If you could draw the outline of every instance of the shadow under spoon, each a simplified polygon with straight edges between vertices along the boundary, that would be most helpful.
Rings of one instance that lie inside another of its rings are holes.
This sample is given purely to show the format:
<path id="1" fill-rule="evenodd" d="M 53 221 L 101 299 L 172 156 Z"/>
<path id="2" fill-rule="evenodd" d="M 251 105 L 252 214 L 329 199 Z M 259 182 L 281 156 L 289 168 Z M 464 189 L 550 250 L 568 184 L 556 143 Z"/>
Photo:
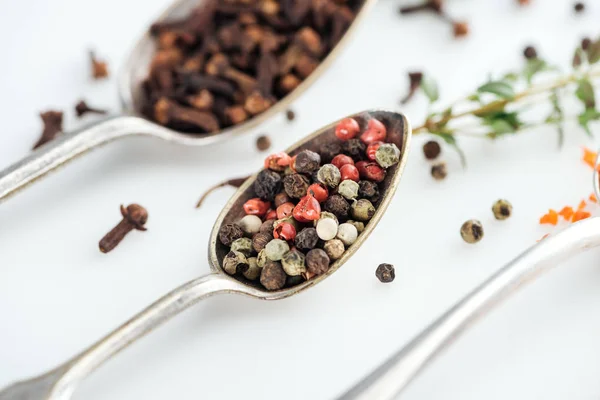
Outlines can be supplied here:
<path id="1" fill-rule="evenodd" d="M 411 134 L 409 123 L 401 113 L 373 110 L 351 115 L 363 127 L 370 118 L 376 118 L 387 126 L 387 141 L 394 144 L 400 149 L 401 155 L 399 163 L 389 168 L 385 179 L 380 185 L 381 199 L 373 216 L 355 242 L 347 248 L 342 257 L 334 262 L 326 273 L 295 286 L 277 291 L 267 291 L 256 285 L 240 281 L 226 274 L 221 267 L 223 259 L 229 250 L 218 241 L 218 234 L 222 225 L 239 221 L 245 214 L 242 206 L 249 199 L 254 197 L 253 184 L 256 179 L 256 175 L 249 178 L 238 190 L 225 206 L 214 224 L 209 241 L 209 257 L 210 273 L 182 285 L 163 297 L 108 335 L 70 360 L 44 375 L 14 384 L 0 393 L 0 400 L 68 400 L 80 382 L 90 373 L 113 356 L 166 321 L 203 299 L 216 294 L 231 293 L 240 294 L 264 300 L 278 300 L 297 294 L 315 285 L 330 276 L 346 262 L 367 239 L 384 214 L 393 197 L 406 163 Z M 294 145 L 287 150 L 288 154 L 293 155 L 305 149 L 318 151 L 324 144 L 339 140 L 335 135 L 336 122 L 320 129 Z"/>

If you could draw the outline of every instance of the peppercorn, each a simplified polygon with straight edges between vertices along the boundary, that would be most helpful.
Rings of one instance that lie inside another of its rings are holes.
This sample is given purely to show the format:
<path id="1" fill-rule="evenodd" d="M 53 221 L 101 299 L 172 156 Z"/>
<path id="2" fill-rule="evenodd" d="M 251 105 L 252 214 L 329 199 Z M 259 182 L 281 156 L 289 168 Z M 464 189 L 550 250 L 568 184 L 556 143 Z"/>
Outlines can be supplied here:
<path id="1" fill-rule="evenodd" d="M 231 246 L 230 250 L 240 252 L 246 256 L 250 256 L 252 252 L 253 248 L 252 240 L 246 237 L 242 237 L 234 241 L 231 245 Z"/>
<path id="2" fill-rule="evenodd" d="M 379 192 L 378 185 L 374 182 L 366 180 L 360 180 L 359 183 L 359 188 L 358 193 L 359 197 L 366 198 L 372 201 L 372 202 L 376 202 L 379 198 Z"/>
<path id="3" fill-rule="evenodd" d="M 292 202 L 286 202 L 277 207 L 276 214 L 276 215 L 278 219 L 282 219 L 292 215 L 293 210 L 295 206 Z"/>
<path id="4" fill-rule="evenodd" d="M 287 287 L 291 287 L 296 286 L 304 282 L 305 280 L 302 274 L 297 276 L 287 276 L 286 281 L 286 285 Z"/>
<path id="5" fill-rule="evenodd" d="M 283 172 L 283 175 L 284 177 L 292 174 L 297 173 L 289 166 L 287 166 Z"/>
<path id="6" fill-rule="evenodd" d="M 282 258 L 285 253 L 289 251 L 289 245 L 284 240 L 278 239 L 272 239 L 265 247 L 266 255 L 270 260 L 274 261 L 278 261 Z"/>
<path id="7" fill-rule="evenodd" d="M 286 116 L 287 120 L 291 122 L 292 121 L 295 119 L 295 112 L 293 110 L 289 109 L 286 112 Z"/>
<path id="8" fill-rule="evenodd" d="M 575 12 L 580 13 L 584 11 L 585 9 L 585 4 L 581 2 L 578 2 L 574 4 L 574 8 Z"/>
<path id="9" fill-rule="evenodd" d="M 257 263 L 257 259 L 256 257 L 252 257 L 247 259 L 248 264 L 248 268 L 247 270 L 243 272 L 243 276 L 247 279 L 254 281 L 254 280 L 258 279 L 261 274 L 262 270 L 258 265 Z"/>
<path id="10" fill-rule="evenodd" d="M 298 249 L 303 250 L 309 250 L 314 248 L 317 244 L 319 238 L 317 232 L 315 228 L 309 227 L 311 228 L 305 228 L 300 231 L 297 235 L 295 239 L 295 245 Z"/>
<path id="11" fill-rule="evenodd" d="M 252 241 L 252 246 L 257 253 L 258 253 L 265 248 L 266 244 L 273 239 L 272 235 L 271 235 L 267 233 L 257 233 L 253 236 Z"/>
<path id="12" fill-rule="evenodd" d="M 446 178 L 447 174 L 446 164 L 442 162 L 434 165 L 431 168 L 431 174 L 434 179 L 438 180 L 442 180 Z"/>
<path id="13" fill-rule="evenodd" d="M 355 165 L 346 164 L 341 167 L 340 172 L 342 181 L 348 179 L 357 182 L 359 181 L 359 172 Z"/>
<path id="14" fill-rule="evenodd" d="M 343 223 L 338 226 L 338 230 L 336 236 L 336 238 L 342 241 L 345 246 L 350 246 L 356 241 L 358 236 L 358 232 L 355 226 L 351 224 L 347 223 Z"/>
<path id="15" fill-rule="evenodd" d="M 356 198 L 358 195 L 359 184 L 352 180 L 347 179 L 342 181 L 338 187 L 338 193 L 345 198 L 350 200 Z"/>
<path id="16" fill-rule="evenodd" d="M 221 227 L 219 233 L 219 241 L 226 246 L 230 246 L 235 240 L 240 238 L 244 236 L 244 232 L 240 226 L 233 224 L 226 224 Z"/>
<path id="17" fill-rule="evenodd" d="M 254 183 L 254 191 L 257 196 L 264 200 L 269 201 L 273 199 L 276 194 L 280 191 L 281 185 L 281 176 L 277 172 L 266 169 L 260 172 L 257 177 L 256 181 Z"/>
<path id="18" fill-rule="evenodd" d="M 262 135 L 257 138 L 256 142 L 256 146 L 259 151 L 265 151 L 269 149 L 271 145 L 271 141 L 269 137 L 265 135 Z"/>
<path id="19" fill-rule="evenodd" d="M 275 230 L 280 224 L 287 223 L 291 225 L 297 230 L 299 229 L 299 224 L 297 220 L 292 216 L 287 216 L 287 217 L 280 219 L 276 220 L 273 224 L 273 229 Z"/>
<path id="20" fill-rule="evenodd" d="M 458 38 L 458 37 L 462 37 L 467 35 L 469 31 L 469 25 L 465 22 L 454 22 L 453 25 L 454 36 Z"/>
<path id="21" fill-rule="evenodd" d="M 331 160 L 331 164 L 335 165 L 338 169 L 339 169 L 343 168 L 341 167 L 347 164 L 354 165 L 354 160 L 350 157 L 344 154 L 338 154 Z"/>
<path id="22" fill-rule="evenodd" d="M 342 151 L 341 148 L 340 144 L 336 142 L 332 142 L 324 144 L 320 147 L 319 152 L 323 163 L 331 162 L 332 159 Z"/>
<path id="23" fill-rule="evenodd" d="M 282 267 L 281 263 L 273 261 L 268 261 L 262 269 L 260 277 L 260 283 L 268 290 L 279 290 L 285 285 L 287 276 L 285 272 Z"/>
<path id="24" fill-rule="evenodd" d="M 581 41 L 581 46 L 582 50 L 587 51 L 590 46 L 592 42 L 590 38 L 588 37 L 584 37 Z"/>
<path id="25" fill-rule="evenodd" d="M 306 268 L 311 274 L 318 275 L 325 274 L 328 270 L 330 261 L 328 256 L 324 250 L 317 248 L 309 251 L 306 256 Z"/>
<path id="26" fill-rule="evenodd" d="M 365 199 L 361 199 L 356 201 L 351 205 L 350 209 L 350 213 L 353 219 L 365 222 L 371 219 L 375 212 L 375 208 L 369 200 Z"/>
<path id="27" fill-rule="evenodd" d="M 372 161 L 376 161 L 376 152 L 383 142 L 377 141 L 368 145 L 366 151 L 367 158 Z"/>
<path id="28" fill-rule="evenodd" d="M 252 198 L 244 203 L 243 208 L 246 214 L 251 215 L 263 216 L 267 213 L 270 208 L 270 203 L 262 200 L 258 198 Z"/>
<path id="29" fill-rule="evenodd" d="M 317 234 L 319 238 L 325 241 L 330 240 L 336 237 L 337 232 L 338 228 L 338 223 L 334 220 L 330 218 L 324 218 L 326 219 L 321 219 L 317 222 L 316 229 Z"/>
<path id="30" fill-rule="evenodd" d="M 354 138 L 349 140 L 342 143 L 341 148 L 342 152 L 350 156 L 355 160 L 359 160 L 364 158 L 365 151 L 367 146 L 358 138 Z"/>
<path id="31" fill-rule="evenodd" d="M 265 220 L 274 220 L 278 217 L 277 216 L 276 210 L 270 209 L 265 216 Z"/>
<path id="32" fill-rule="evenodd" d="M 400 151 L 395 144 L 391 143 L 382 143 L 376 151 L 375 158 L 378 164 L 383 168 L 388 168 L 398 163 L 400 159 Z"/>
<path id="33" fill-rule="evenodd" d="M 301 199 L 295 207 L 293 211 L 293 218 L 300 222 L 304 223 L 318 219 L 321 211 L 321 207 L 319 202 L 309 193 Z"/>
<path id="34" fill-rule="evenodd" d="M 537 53 L 536 49 L 532 46 L 528 46 L 523 50 L 523 54 L 526 59 L 536 59 L 537 57 Z"/>
<path id="35" fill-rule="evenodd" d="M 290 164 L 291 158 L 287 153 L 283 152 L 272 154 L 267 157 L 264 162 L 264 168 L 280 172 L 284 171 Z"/>
<path id="36" fill-rule="evenodd" d="M 295 155 L 295 160 L 292 165 L 292 168 L 296 170 L 296 172 L 309 174 L 319 169 L 321 161 L 320 155 L 312 151 L 308 150 L 304 150 Z"/>
<path id="37" fill-rule="evenodd" d="M 392 282 L 395 278 L 395 270 L 393 265 L 385 263 L 381 263 L 377 268 L 375 274 L 378 279 L 383 283 L 388 283 Z"/>
<path id="38" fill-rule="evenodd" d="M 345 250 L 345 247 L 342 241 L 338 239 L 333 239 L 325 242 L 323 247 L 326 253 L 331 260 L 336 260 L 340 258 L 343 254 Z"/>
<path id="39" fill-rule="evenodd" d="M 338 219 L 343 219 L 347 218 L 350 206 L 347 200 L 343 196 L 336 194 L 329 197 L 325 202 L 323 206 L 323 209 L 335 215 Z"/>
<path id="40" fill-rule="evenodd" d="M 275 208 L 276 208 L 285 203 L 291 202 L 291 200 L 289 196 L 284 192 L 281 192 L 276 195 L 274 199 L 274 204 Z"/>
<path id="41" fill-rule="evenodd" d="M 376 119 L 370 119 L 368 123 L 365 131 L 361 134 L 360 138 L 366 145 L 379 141 L 384 141 L 387 135 L 387 130 L 384 124 L 380 121 Z"/>
<path id="42" fill-rule="evenodd" d="M 352 224 L 357 230 L 358 234 L 359 234 L 364 231 L 365 226 L 363 222 L 351 220 L 348 220 L 346 223 Z"/>
<path id="43" fill-rule="evenodd" d="M 295 239 L 296 235 L 296 230 L 295 226 L 288 222 L 279 224 L 274 228 L 273 235 L 275 239 L 282 239 L 287 241 L 291 241 Z"/>
<path id="44" fill-rule="evenodd" d="M 351 118 L 344 118 L 336 125 L 335 132 L 336 137 L 342 140 L 348 140 L 354 138 L 360 131 L 360 127 L 358 123 L 355 119 Z"/>
<path id="45" fill-rule="evenodd" d="M 494 216 L 497 220 L 504 220 L 510 217 L 512 213 L 512 204 L 506 200 L 500 199 L 493 204 L 492 209 Z"/>
<path id="46" fill-rule="evenodd" d="M 283 183 L 285 192 L 289 197 L 298 199 L 306 195 L 309 184 L 308 179 L 304 176 L 297 173 L 294 173 L 283 178 Z"/>
<path id="47" fill-rule="evenodd" d="M 375 162 L 360 161 L 356 163 L 356 168 L 358 169 L 360 177 L 366 179 L 371 180 L 376 182 L 380 182 L 384 180 L 386 175 L 386 171 Z"/>
<path id="48" fill-rule="evenodd" d="M 324 164 L 318 171 L 317 178 L 319 182 L 329 187 L 334 188 L 338 185 L 341 179 L 341 174 L 339 169 L 335 165 L 331 164 Z"/>
<path id="49" fill-rule="evenodd" d="M 231 251 L 223 258 L 223 268 L 228 274 L 233 275 L 239 271 L 243 273 L 248 269 L 248 265 L 247 260 L 244 254 L 240 252 L 236 251 Z"/>
<path id="50" fill-rule="evenodd" d="M 307 194 L 311 194 L 319 203 L 326 201 L 329 195 L 327 187 L 320 183 L 314 183 L 309 186 L 307 190 Z"/>
<path id="51" fill-rule="evenodd" d="M 433 160 L 437 158 L 440 154 L 441 152 L 441 148 L 440 144 L 436 141 L 432 140 L 430 140 L 423 145 L 423 151 L 425 158 L 429 160 Z"/>
<path id="52" fill-rule="evenodd" d="M 266 254 L 266 250 L 262 249 L 258 254 L 257 259 L 257 265 L 261 268 L 263 268 L 269 260 Z"/>
<path id="53" fill-rule="evenodd" d="M 274 225 L 275 220 L 274 219 L 270 219 L 265 221 L 261 224 L 259 231 L 261 233 L 272 234 L 274 228 L 273 224 Z"/>
<path id="54" fill-rule="evenodd" d="M 290 276 L 295 276 L 300 275 L 306 271 L 305 262 L 305 258 L 304 254 L 297 250 L 292 250 L 283 255 L 281 262 L 282 266 L 286 274 Z"/>
<path id="55" fill-rule="evenodd" d="M 253 215 L 245 215 L 238 223 L 239 227 L 247 234 L 253 234 L 259 232 L 260 228 L 263 224 L 259 216 Z"/>
<path id="56" fill-rule="evenodd" d="M 473 244 L 479 242 L 483 238 L 484 234 L 483 227 L 480 221 L 473 219 L 465 222 L 460 229 L 460 233 L 464 241 L 468 243 Z"/>

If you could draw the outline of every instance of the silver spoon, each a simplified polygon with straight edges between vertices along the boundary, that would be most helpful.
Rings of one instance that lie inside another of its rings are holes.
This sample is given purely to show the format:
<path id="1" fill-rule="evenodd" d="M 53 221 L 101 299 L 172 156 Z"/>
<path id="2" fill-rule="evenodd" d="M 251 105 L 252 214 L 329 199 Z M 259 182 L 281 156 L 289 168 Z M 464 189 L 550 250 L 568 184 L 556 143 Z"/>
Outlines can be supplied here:
<path id="1" fill-rule="evenodd" d="M 447 311 L 404 347 L 395 353 L 376 369 L 341 396 L 337 400 L 391 400 L 396 398 L 428 364 L 440 354 L 478 320 L 519 289 L 567 259 L 584 251 L 600 246 L 600 217 L 595 217 L 580 221 L 558 233 L 550 236 L 530 248 L 495 273 Z M 600 157 L 597 157 L 593 178 L 593 185 L 596 198 L 600 199 L 600 184 L 598 172 L 600 165 Z"/>
<path id="2" fill-rule="evenodd" d="M 401 151 L 401 158 L 399 163 L 389 169 L 386 177 L 381 186 L 381 200 L 374 215 L 353 245 L 348 248 L 340 259 L 333 263 L 327 273 L 296 286 L 272 292 L 240 282 L 222 271 L 221 262 L 229 250 L 218 242 L 218 233 L 222 224 L 233 223 L 239 220 L 244 214 L 242 206 L 249 198 L 255 197 L 252 188 L 256 175 L 249 178 L 238 190 L 226 205 L 218 217 L 212 230 L 209 243 L 209 264 L 212 273 L 184 284 L 163 297 L 108 335 L 78 355 L 44 375 L 14 384 L 0 393 L 0 400 L 68 400 L 79 383 L 91 372 L 117 353 L 147 333 L 202 299 L 214 295 L 224 293 L 235 293 L 266 300 L 282 299 L 299 293 L 320 282 L 333 273 L 347 261 L 366 240 L 382 217 L 396 190 L 403 170 L 406 163 L 411 134 L 408 120 L 402 114 L 376 110 L 351 115 L 364 127 L 365 121 L 373 117 L 385 123 L 388 133 L 387 141 L 394 143 Z M 336 122 L 318 130 L 286 150 L 292 155 L 303 149 L 318 150 L 323 144 L 338 140 L 334 133 Z"/>
<path id="3" fill-rule="evenodd" d="M 24 187 L 58 167 L 94 148 L 111 141 L 134 135 L 156 137 L 172 143 L 189 146 L 202 146 L 230 139 L 232 137 L 247 132 L 253 127 L 284 110 L 322 74 L 333 62 L 341 52 L 343 47 L 348 44 L 351 33 L 355 31 L 358 24 L 366 15 L 376 0 L 365 0 L 358 11 L 352 24 L 336 46 L 319 65 L 317 69 L 292 92 L 265 112 L 252 118 L 246 122 L 209 135 L 198 136 L 179 132 L 159 125 L 144 118 L 138 111 L 140 82 L 145 78 L 155 47 L 149 33 L 144 34 L 138 41 L 118 77 L 118 93 L 122 108 L 122 113 L 73 132 L 67 133 L 35 150 L 28 156 L 0 172 L 0 202 Z M 195 0 L 178 0 L 160 15 L 159 20 L 168 20 L 184 17 L 202 2 Z"/>

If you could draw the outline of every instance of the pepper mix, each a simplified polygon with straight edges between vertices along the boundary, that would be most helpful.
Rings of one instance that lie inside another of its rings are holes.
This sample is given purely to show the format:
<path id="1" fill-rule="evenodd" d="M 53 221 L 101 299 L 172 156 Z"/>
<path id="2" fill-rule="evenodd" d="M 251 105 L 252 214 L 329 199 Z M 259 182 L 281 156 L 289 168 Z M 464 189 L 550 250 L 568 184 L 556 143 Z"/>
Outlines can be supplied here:
<path id="1" fill-rule="evenodd" d="M 245 202 L 243 208 L 246 215 L 235 223 L 221 225 L 218 239 L 229 251 L 223 261 L 223 268 L 228 274 L 251 281 L 257 281 L 268 290 L 277 290 L 296 285 L 327 272 L 334 261 L 342 257 L 344 253 L 357 239 L 375 213 L 379 198 L 379 186 L 386 176 L 386 170 L 400 161 L 400 151 L 394 143 L 386 143 L 387 128 L 381 121 L 371 118 L 362 132 L 358 121 L 352 118 L 345 118 L 338 123 L 335 129 L 336 141 L 325 144 L 317 152 L 304 149 L 292 155 L 283 152 L 272 154 L 265 159 L 264 168 L 257 176 L 253 188 L 255 197 Z"/>

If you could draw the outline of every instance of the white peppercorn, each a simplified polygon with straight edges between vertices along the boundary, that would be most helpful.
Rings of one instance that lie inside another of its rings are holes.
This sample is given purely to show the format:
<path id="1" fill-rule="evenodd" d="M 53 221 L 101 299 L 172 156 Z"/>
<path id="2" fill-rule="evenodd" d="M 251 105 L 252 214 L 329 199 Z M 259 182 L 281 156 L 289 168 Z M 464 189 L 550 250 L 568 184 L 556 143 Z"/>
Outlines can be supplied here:
<path id="1" fill-rule="evenodd" d="M 337 187 L 341 179 L 341 174 L 339 170 L 335 165 L 331 164 L 324 164 L 318 171 L 317 175 L 317 179 L 323 184 L 329 187 L 333 188 Z"/>
<path id="2" fill-rule="evenodd" d="M 317 224 L 316 228 L 317 234 L 319 238 L 326 241 L 335 238 L 337 233 L 338 225 L 336 221 L 330 218 L 326 218 L 324 219 L 320 219 Z"/>
<path id="3" fill-rule="evenodd" d="M 348 223 L 344 223 L 339 225 L 337 234 L 336 238 L 342 241 L 345 246 L 349 246 L 353 244 L 357 240 L 358 232 L 355 226 Z"/>
<path id="4" fill-rule="evenodd" d="M 238 271 L 244 272 L 248 267 L 247 260 L 244 254 L 240 252 L 236 251 L 231 251 L 223 258 L 223 268 L 228 274 L 233 275 Z"/>
<path id="5" fill-rule="evenodd" d="M 237 251 L 242 253 L 246 256 L 250 256 L 250 253 L 251 255 L 253 249 L 252 242 L 253 241 L 248 238 L 244 237 L 242 238 L 236 239 L 231 245 L 230 251 Z"/>
<path id="6" fill-rule="evenodd" d="M 290 250 L 288 243 L 283 240 L 279 239 L 272 239 L 265 247 L 266 255 L 269 259 L 273 261 L 277 261 L 281 260 L 284 254 Z"/>
<path id="7" fill-rule="evenodd" d="M 333 219 L 336 223 L 340 223 L 338 222 L 338 218 L 333 213 L 325 211 L 322 211 L 320 214 L 320 218 L 317 220 L 313 221 L 314 226 L 316 227 L 317 223 L 322 219 L 329 218 Z"/>
<path id="8" fill-rule="evenodd" d="M 246 215 L 237 223 L 245 233 L 249 234 L 253 234 L 259 232 L 262 224 L 260 217 L 253 215 Z"/>
<path id="9" fill-rule="evenodd" d="M 337 192 L 345 198 L 350 200 L 355 198 L 358 196 L 359 184 L 353 180 L 347 179 L 339 184 Z"/>
<path id="10" fill-rule="evenodd" d="M 342 241 L 338 239 L 334 239 L 327 241 L 324 245 L 324 249 L 327 254 L 331 260 L 336 260 L 340 258 L 343 254 L 345 250 L 344 245 Z"/>
<path id="11" fill-rule="evenodd" d="M 356 220 L 363 221 L 369 221 L 375 213 L 375 208 L 369 200 L 365 199 L 361 199 L 356 201 L 351 205 L 350 209 L 350 213 L 352 217 Z"/>
<path id="12" fill-rule="evenodd" d="M 305 262 L 305 258 L 304 254 L 297 250 L 293 250 L 286 252 L 281 260 L 282 266 L 286 274 L 290 276 L 295 276 L 300 275 L 306 271 Z"/>
<path id="13" fill-rule="evenodd" d="M 375 154 L 375 158 L 378 164 L 383 168 L 388 168 L 395 164 L 399 162 L 400 156 L 400 151 L 395 144 L 391 143 L 382 143 L 378 148 Z"/>
<path id="14" fill-rule="evenodd" d="M 258 266 L 256 257 L 252 257 L 247 259 L 248 264 L 248 268 L 243 274 L 245 278 L 253 281 L 259 278 L 262 271 L 262 268 Z"/>

